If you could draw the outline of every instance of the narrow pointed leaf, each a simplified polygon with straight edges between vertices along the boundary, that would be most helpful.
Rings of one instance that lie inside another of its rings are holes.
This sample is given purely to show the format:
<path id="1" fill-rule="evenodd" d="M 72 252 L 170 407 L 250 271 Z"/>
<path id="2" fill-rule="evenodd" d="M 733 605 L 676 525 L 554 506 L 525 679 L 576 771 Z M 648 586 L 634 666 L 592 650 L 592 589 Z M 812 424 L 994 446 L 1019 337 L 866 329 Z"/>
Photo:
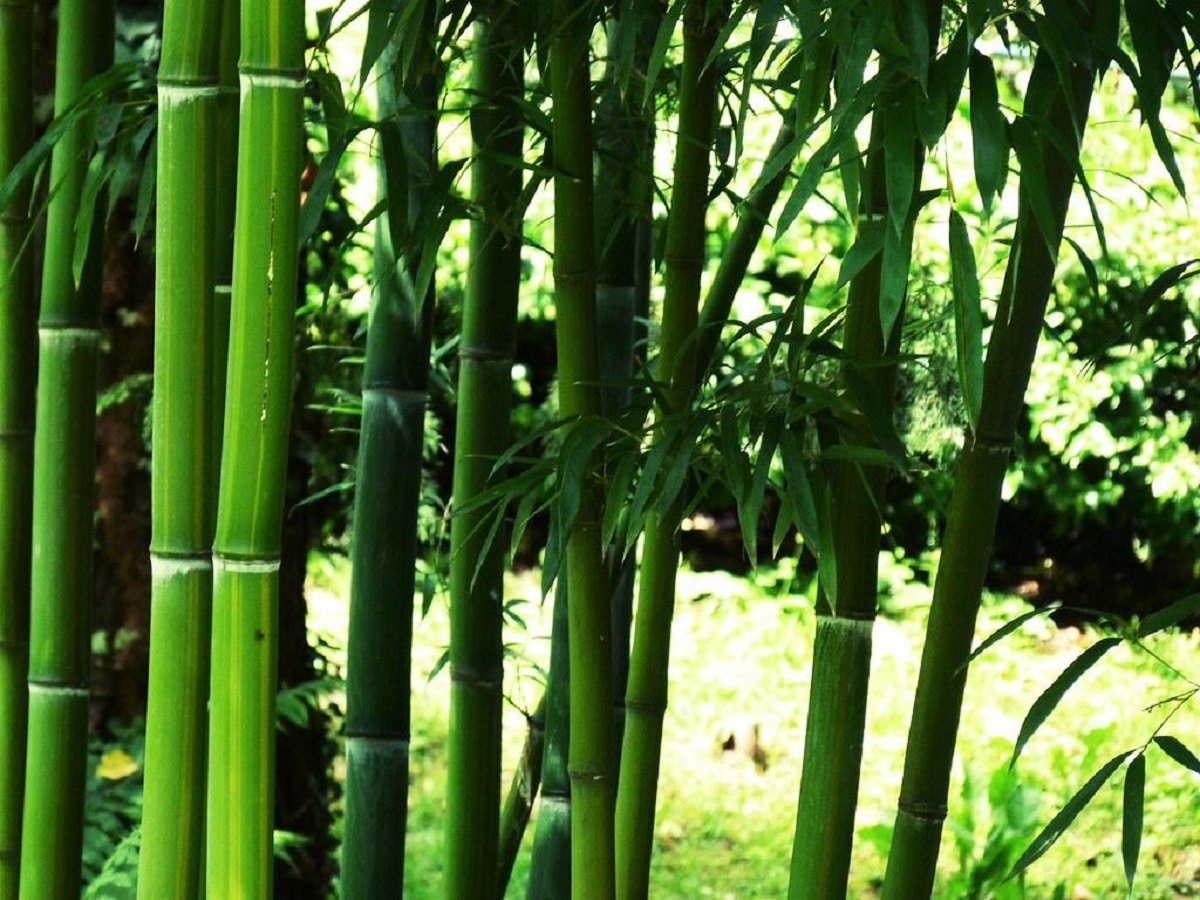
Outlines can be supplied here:
<path id="1" fill-rule="evenodd" d="M 974 254 L 964 221 L 957 211 L 951 210 L 949 222 L 949 244 L 952 273 L 952 288 L 955 312 L 955 333 L 960 390 L 972 430 L 978 426 L 983 390 L 983 362 L 982 321 L 980 292 Z"/>
<path id="2" fill-rule="evenodd" d="M 1122 853 L 1125 874 L 1128 888 L 1132 891 L 1140 850 L 1143 829 L 1145 778 L 1145 757 L 1143 753 L 1139 753 L 1128 766 L 1126 773 L 1123 794 Z"/>

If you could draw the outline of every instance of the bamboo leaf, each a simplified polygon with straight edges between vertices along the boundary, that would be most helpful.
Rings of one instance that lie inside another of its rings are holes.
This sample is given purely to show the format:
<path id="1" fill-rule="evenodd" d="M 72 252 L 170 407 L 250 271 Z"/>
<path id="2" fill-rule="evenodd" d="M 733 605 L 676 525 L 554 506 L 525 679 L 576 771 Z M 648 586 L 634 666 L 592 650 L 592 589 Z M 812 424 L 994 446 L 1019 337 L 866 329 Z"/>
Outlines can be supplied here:
<path id="1" fill-rule="evenodd" d="M 75 239 L 72 251 L 72 274 L 76 289 L 80 287 L 92 240 L 96 231 L 103 231 L 104 222 L 97 214 L 97 206 L 101 194 L 108 182 L 112 172 L 114 160 L 98 153 L 91 159 L 80 198 L 75 224 Z"/>
<path id="2" fill-rule="evenodd" d="M 969 96 L 974 169 L 977 186 L 986 212 L 990 211 L 993 198 L 1002 191 L 1008 170 L 1009 144 L 1004 116 L 1001 112 L 994 68 L 990 58 L 972 49 L 969 66 Z"/>
<path id="3" fill-rule="evenodd" d="M 986 638 L 973 650 L 957 671 L 960 672 L 991 647 L 1032 619 L 1043 615 L 1047 615 L 1060 608 L 1062 603 L 1055 601 L 1042 608 L 1031 609 L 1007 622 Z"/>
<path id="4" fill-rule="evenodd" d="M 915 70 L 918 82 L 923 89 L 927 86 L 929 79 L 930 39 L 926 10 L 927 4 L 922 0 L 902 0 L 899 11 L 900 19 L 900 31 L 908 52 L 909 58 Z"/>
<path id="5" fill-rule="evenodd" d="M 1200 759 L 1185 745 L 1175 737 L 1168 735 L 1156 735 L 1154 741 L 1172 760 L 1200 776 Z"/>
<path id="6" fill-rule="evenodd" d="M 301 210 L 299 222 L 299 246 L 303 247 L 310 240 L 316 229 L 331 191 L 340 161 L 347 148 L 360 129 L 354 128 L 344 133 L 340 142 L 335 145 L 331 143 L 319 166 Z"/>
<path id="7" fill-rule="evenodd" d="M 879 311 L 883 342 L 885 346 L 891 343 L 892 331 L 899 317 L 907 290 L 910 270 L 913 222 L 911 218 L 905 225 L 902 233 L 892 228 L 885 229 L 879 292 Z"/>
<path id="8" fill-rule="evenodd" d="M 861 223 L 856 240 L 844 257 L 835 288 L 839 289 L 848 283 L 857 275 L 877 256 L 882 252 L 886 225 L 880 220 L 868 220 Z"/>
<path id="9" fill-rule="evenodd" d="M 575 523 L 586 485 L 587 474 L 592 470 L 591 461 L 597 448 L 611 432 L 611 426 L 606 420 L 596 417 L 587 417 L 576 422 L 564 439 L 558 462 L 558 516 L 563 533 L 570 533 Z"/>
<path id="10" fill-rule="evenodd" d="M 645 104 L 648 110 L 652 110 L 657 95 L 656 86 L 659 74 L 663 66 L 667 52 L 677 24 L 682 13 L 686 0 L 674 0 L 668 6 L 660 22 L 647 64 L 646 73 Z"/>
<path id="11" fill-rule="evenodd" d="M 894 108 L 888 111 L 888 125 L 884 132 L 884 153 L 886 192 L 888 211 L 893 230 L 899 235 L 903 233 L 912 200 L 916 165 L 914 141 L 916 106 L 913 101 L 911 89 L 902 92 Z"/>
<path id="12" fill-rule="evenodd" d="M 786 481 L 787 493 L 796 526 L 804 542 L 818 558 L 822 549 L 817 508 L 801 454 L 799 444 L 791 429 L 785 429 L 780 437 L 780 453 Z"/>
<path id="13" fill-rule="evenodd" d="M 777 444 L 779 440 L 779 424 L 764 431 L 761 439 L 748 490 L 744 494 L 738 504 L 738 516 L 745 550 L 751 566 L 755 565 L 757 558 L 757 538 L 758 526 L 767 480 Z"/>
<path id="14" fill-rule="evenodd" d="M 891 463 L 901 472 L 907 471 L 906 452 L 902 441 L 896 429 L 890 403 L 865 379 L 861 373 L 848 367 L 843 373 L 848 387 L 857 407 L 866 419 L 873 438 Z"/>
<path id="15" fill-rule="evenodd" d="M 1140 851 L 1143 828 L 1145 780 L 1145 753 L 1139 753 L 1130 763 L 1126 771 L 1123 794 L 1122 853 L 1124 868 L 1128 889 L 1132 892 Z"/>
<path id="16" fill-rule="evenodd" d="M 1035 701 L 1022 724 L 1010 762 L 1010 767 L 1015 764 L 1022 750 L 1036 731 L 1041 726 L 1074 683 L 1111 649 L 1121 643 L 1121 638 L 1109 637 L 1100 640 L 1085 650 L 1068 665 L 1058 677 Z"/>
<path id="17" fill-rule="evenodd" d="M 964 21 L 959 27 L 944 53 L 934 62 L 930 72 L 927 102 L 916 101 L 915 118 L 922 143 L 927 147 L 933 147 L 944 133 L 955 112 L 966 75 L 971 54 L 971 44 L 967 25 Z"/>
<path id="18" fill-rule="evenodd" d="M 1048 851 L 1070 825 L 1082 810 L 1131 753 L 1127 752 L 1116 756 L 1104 764 L 1063 807 L 1037 836 L 1014 865 L 1009 875 L 1011 879 L 1022 872 Z"/>
<path id="19" fill-rule="evenodd" d="M 1049 190 L 1046 180 L 1046 172 L 1041 145 L 1034 131 L 1034 127 L 1028 118 L 1022 116 L 1013 122 L 1010 131 L 1013 147 L 1020 163 L 1020 177 L 1021 203 L 1029 205 L 1039 232 L 1053 259 L 1057 254 L 1059 228 L 1049 204 Z"/>
<path id="20" fill-rule="evenodd" d="M 1138 638 L 1144 638 L 1178 624 L 1183 620 L 1200 610 L 1200 593 L 1198 593 L 1174 602 L 1163 609 L 1149 615 L 1141 621 L 1138 631 Z"/>
<path id="21" fill-rule="evenodd" d="M 977 428 L 981 409 L 983 390 L 983 361 L 982 320 L 980 291 L 974 254 L 964 221 L 957 211 L 952 210 L 949 219 L 949 244 L 952 274 L 952 289 L 955 311 L 955 331 L 960 390 L 971 428 Z"/>

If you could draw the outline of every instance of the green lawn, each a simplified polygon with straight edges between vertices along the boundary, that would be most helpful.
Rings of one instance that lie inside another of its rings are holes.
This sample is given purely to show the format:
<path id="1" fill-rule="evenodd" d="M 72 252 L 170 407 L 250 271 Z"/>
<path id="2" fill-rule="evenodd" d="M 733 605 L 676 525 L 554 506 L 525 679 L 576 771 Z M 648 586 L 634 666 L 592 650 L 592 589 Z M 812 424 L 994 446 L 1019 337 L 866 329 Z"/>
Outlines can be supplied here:
<path id="1" fill-rule="evenodd" d="M 808 598 L 777 593 L 772 575 L 755 582 L 721 573 L 681 573 L 672 651 L 671 697 L 665 727 L 652 897 L 750 898 L 784 896 L 800 764 L 813 620 Z M 1022 719 L 1035 698 L 1096 635 L 1057 629 L 1037 618 L 977 660 L 971 673 L 942 857 L 939 897 L 1021 897 L 1017 883 L 996 889 L 995 873 L 1006 869 L 1065 800 L 1107 759 L 1146 740 L 1169 707 L 1144 708 L 1183 690 L 1186 684 L 1145 653 L 1119 646 L 1079 682 L 1027 747 L 1014 774 L 1007 774 L 1007 762 Z M 894 810 L 929 590 L 894 571 L 885 604 L 902 615 L 878 622 L 852 881 L 852 897 L 875 897 Z M 445 605 L 438 601 L 418 625 L 414 668 L 413 761 L 406 897 L 439 897 L 448 674 L 444 671 L 428 680 L 446 645 Z M 1200 889 L 1200 801 L 1195 777 L 1153 749 L 1149 755 L 1145 827 L 1136 897 L 1188 897 Z M 1121 856 L 1121 773 L 1117 774 L 1057 845 L 1029 873 L 1023 896 L 1081 899 L 1124 896 Z M 508 638 L 517 656 L 543 663 L 548 651 L 549 609 L 539 605 L 535 574 L 512 578 L 508 595 L 530 600 L 520 610 L 526 628 L 510 627 Z M 342 574 L 335 568 L 313 597 L 316 623 L 335 634 L 344 629 Z M 506 689 L 513 702 L 531 707 L 541 690 L 534 665 L 522 662 L 512 668 Z M 1197 657 L 1197 636 L 1173 634 L 1154 639 L 1152 650 L 1184 669 Z M 979 628 L 981 637 L 1028 608 L 1017 598 L 990 598 Z M 743 737 L 756 727 L 766 760 L 765 771 L 743 752 L 721 752 L 721 742 L 731 733 Z M 1200 723 L 1192 706 L 1181 710 L 1166 730 L 1200 751 Z M 524 736 L 524 720 L 514 706 L 506 719 L 506 762 L 511 771 Z M 530 845 L 527 839 L 508 897 L 523 897 Z"/>

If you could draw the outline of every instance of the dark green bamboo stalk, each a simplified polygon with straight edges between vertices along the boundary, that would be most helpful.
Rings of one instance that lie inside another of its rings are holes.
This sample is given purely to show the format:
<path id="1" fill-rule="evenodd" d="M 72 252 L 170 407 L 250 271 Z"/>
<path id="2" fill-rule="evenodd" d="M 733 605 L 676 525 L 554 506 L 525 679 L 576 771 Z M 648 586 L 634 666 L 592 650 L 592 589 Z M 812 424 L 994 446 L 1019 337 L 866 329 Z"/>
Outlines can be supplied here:
<path id="1" fill-rule="evenodd" d="M 589 70 L 593 4 L 554 0 L 550 55 L 553 110 L 556 340 L 559 371 L 559 405 L 563 416 L 596 416 L 600 411 L 596 310 L 592 114 Z M 572 897 L 606 899 L 614 893 L 613 802 L 614 798 L 611 609 L 600 536 L 601 500 L 595 483 L 588 482 L 581 491 L 577 516 L 566 538 L 565 573 L 569 595 L 570 721 L 569 762 L 572 842 L 571 867 Z"/>
<path id="2" fill-rule="evenodd" d="M 530 877 L 526 895 L 529 900 L 554 900 L 571 896 L 571 791 L 568 764 L 570 713 L 569 678 L 570 674 L 569 639 L 569 602 L 566 581 L 560 577 L 555 590 L 549 671 L 545 703 L 546 727 L 541 792 L 531 860 Z"/>
<path id="3" fill-rule="evenodd" d="M 19 192 L 6 209 L 0 209 L 0 900 L 14 900 L 18 888 L 28 691 L 26 680 L 28 657 L 31 497 L 33 470 L 34 403 L 37 359 L 36 306 L 33 288 L 33 255 L 25 245 L 30 226 L 28 189 Z M 33 143 L 32 2 L 22 0 L 0 5 L 0 184 Z"/>
<path id="4" fill-rule="evenodd" d="M 498 874 L 498 895 L 504 896 L 511 877 L 512 871 L 532 813 L 534 803 L 540 789 L 545 747 L 545 714 L 547 699 L 544 693 L 535 711 L 529 716 L 526 740 L 501 811 Z"/>
<path id="5" fill-rule="evenodd" d="M 670 631 L 674 602 L 682 508 L 678 505 L 649 517 L 643 541 L 640 584 L 625 709 L 625 725 L 616 808 L 617 897 L 640 898 L 648 896 L 656 794 L 664 714 L 666 706 Z M 699 322 L 700 281 L 704 266 L 709 163 L 716 118 L 717 68 L 707 63 L 722 18 L 702 0 L 692 0 L 685 9 L 683 66 L 680 78 L 680 105 L 674 177 L 665 248 L 665 289 L 657 380 L 664 385 L 673 412 L 689 399 L 696 379 L 695 332 Z"/>
<path id="6" fill-rule="evenodd" d="M 358 898 L 395 897 L 403 883 L 409 760 L 412 626 L 425 412 L 427 404 L 433 292 L 418 297 L 415 286 L 420 244 L 412 235 L 435 168 L 436 90 L 432 77 L 408 77 L 400 61 L 399 36 L 377 64 L 378 113 L 382 122 L 380 178 L 389 211 L 377 223 L 375 253 L 376 293 L 368 331 L 363 387 L 363 410 L 356 481 L 348 658 L 346 748 L 346 813 L 342 852 L 342 885 L 346 896 Z M 388 174 L 405 172 L 405 184 L 394 184 Z"/>
<path id="7" fill-rule="evenodd" d="M 226 400 L 214 557 L 212 673 L 210 699 L 206 889 L 211 897 L 267 898 L 271 893 L 279 554 L 293 373 L 293 325 L 297 275 L 297 230 L 303 129 L 302 122 L 304 7 L 299 0 L 245 0 L 241 12 L 241 94 L 232 303 Z"/>
<path id="8" fill-rule="evenodd" d="M 461 510 L 486 488 L 496 458 L 507 449 L 520 270 L 520 222 L 517 208 L 523 176 L 515 162 L 522 158 L 523 120 L 518 103 L 523 89 L 523 51 L 519 32 L 518 5 L 510 0 L 496 0 L 477 6 L 472 81 L 476 99 L 471 115 L 473 151 L 471 194 L 476 210 L 471 229 L 469 270 L 464 301 L 457 411 L 453 504 Z M 486 509 L 455 514 L 451 525 L 450 642 L 451 692 L 446 831 L 446 897 L 485 900 L 497 893 L 503 667 L 502 610 L 504 556 L 500 540 L 487 545 Z"/>
<path id="9" fill-rule="evenodd" d="M 604 340 L 600 342 L 601 406 L 606 417 L 617 417 L 629 406 L 635 361 L 641 354 L 639 340 L 645 337 L 636 319 L 647 317 L 651 259 L 640 243 L 648 236 L 647 224 L 652 218 L 654 121 L 646 102 L 644 77 L 662 13 L 661 4 L 632 1 L 622 4 L 607 28 L 607 62 L 603 92 L 597 110 L 597 183 L 605 187 L 597 201 L 597 323 Z M 628 678 L 636 557 L 633 552 L 623 554 L 616 546 L 605 549 L 612 594 L 613 641 L 614 744 L 619 755 L 624 729 L 624 702 Z M 621 84 L 619 61 L 629 56 L 633 63 L 628 84 Z"/>
<path id="10" fill-rule="evenodd" d="M 39 369 L 34 456 L 28 734 L 22 839 L 20 896 L 32 900 L 78 897 L 79 892 L 87 750 L 87 712 L 94 501 L 95 410 L 102 219 L 96 215 L 79 284 L 74 281 L 73 261 L 79 203 L 93 142 L 92 123 L 82 118 L 65 132 L 53 152 L 51 170 L 52 197 L 47 213 L 47 240 L 39 323 Z M 112 66 L 114 20 L 112 4 L 106 0 L 67 0 L 60 4 L 56 67 L 55 114 L 60 116 L 75 104 L 88 80 Z"/>
<path id="11" fill-rule="evenodd" d="M 140 897 L 199 897 L 202 866 L 212 573 L 213 481 L 215 466 L 212 451 L 212 327 L 216 186 L 210 161 L 216 151 L 217 80 L 221 6 L 218 0 L 167 0 L 163 16 L 163 48 L 158 77 L 158 131 L 155 352 L 151 478 L 151 638 L 143 824 L 138 883 Z"/>
<path id="12" fill-rule="evenodd" d="M 1062 86 L 1048 50 L 1037 54 L 1026 97 L 1025 113 L 1036 124 L 1044 123 L 1061 137 L 1059 143 L 1040 134 L 1037 140 L 1044 166 L 1035 178 L 1022 174 L 1017 226 L 984 368 L 983 398 L 977 430 L 970 435 L 959 459 L 915 697 L 894 836 L 882 895 L 889 900 L 928 898 L 933 886 L 970 649 L 1000 503 L 1002 484 L 1053 281 L 1056 259 L 1050 248 L 1059 246 L 1070 198 L 1095 71 L 1095 58 L 1073 64 L 1068 87 Z M 1033 209 L 1031 183 L 1037 183 L 1052 218 L 1052 234 L 1044 234 Z"/>

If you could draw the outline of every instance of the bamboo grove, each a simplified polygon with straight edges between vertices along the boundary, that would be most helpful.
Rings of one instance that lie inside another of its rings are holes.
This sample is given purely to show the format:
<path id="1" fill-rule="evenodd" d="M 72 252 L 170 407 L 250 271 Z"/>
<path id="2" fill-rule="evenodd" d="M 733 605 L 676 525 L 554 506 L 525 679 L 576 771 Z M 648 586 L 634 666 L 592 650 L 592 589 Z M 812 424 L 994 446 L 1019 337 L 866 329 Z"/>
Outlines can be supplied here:
<path id="1" fill-rule="evenodd" d="M 0 1 L 0 900 L 78 897 L 87 764 L 97 367 L 107 210 L 105 115 L 135 107 L 153 124 L 154 367 L 151 429 L 150 648 L 138 897 L 272 897 L 279 580 L 302 252 L 350 148 L 368 145 L 376 205 L 360 226 L 371 235 L 371 307 L 364 320 L 350 534 L 340 893 L 349 898 L 399 897 L 403 891 L 413 732 L 411 698 L 427 414 L 446 320 L 456 322 L 452 488 L 443 565 L 449 609 L 447 771 L 441 889 L 447 898 L 504 897 L 518 852 L 530 852 L 528 897 L 636 900 L 650 896 L 682 523 L 717 489 L 734 498 L 746 556 L 760 559 L 760 522 L 775 508 L 773 546 L 791 532 L 818 573 L 816 625 L 797 798 L 776 805 L 793 834 L 790 898 L 846 897 L 862 762 L 876 736 L 865 733 L 888 485 L 913 476 L 895 408 L 923 301 L 913 248 L 932 240 L 949 249 L 958 407 L 966 424 L 954 472 L 882 893 L 885 898 L 929 898 L 934 886 L 971 647 L 1005 481 L 1073 200 L 1095 206 L 1083 166 L 1092 94 L 1106 79 L 1128 79 L 1164 165 L 1184 189 L 1159 112 L 1173 69 L 1196 81 L 1200 15 L 1186 0 L 1048 0 L 1034 5 L 919 0 L 759 3 L 707 0 L 368 1 L 357 15 L 361 57 L 345 93 L 320 62 L 332 19 L 298 0 L 165 0 L 154 76 L 115 63 L 112 2 L 60 0 L 52 122 L 35 122 L 32 0 Z M 538 522 L 548 521 L 540 568 L 553 622 L 544 691 L 523 734 L 503 734 L 507 552 Z M 533 257 L 549 255 L 558 398 L 548 425 L 514 443 L 512 374 Z M 797 277 L 785 304 L 750 322 L 737 320 L 757 249 L 793 229 L 816 235 L 818 205 L 849 223 L 850 244 L 823 268 Z M 967 219 L 1004 236 L 1003 279 L 988 288 Z M 971 136 L 973 172 L 933 166 L 955 127 Z M 469 220 L 468 258 L 461 274 L 441 271 L 448 229 Z M 549 246 L 530 245 L 530 208 L 550 193 Z M 741 159 L 753 124 L 775 137 L 748 177 Z M 503 780 L 502 747 L 526 742 L 511 785 Z M 466 157 L 453 158 L 454 116 L 467 128 Z M 447 310 L 446 280 L 462 276 L 461 305 Z M 323 141 L 310 177 L 301 184 L 309 147 Z M 1000 65 L 1024 67 L 1010 86 Z"/>

